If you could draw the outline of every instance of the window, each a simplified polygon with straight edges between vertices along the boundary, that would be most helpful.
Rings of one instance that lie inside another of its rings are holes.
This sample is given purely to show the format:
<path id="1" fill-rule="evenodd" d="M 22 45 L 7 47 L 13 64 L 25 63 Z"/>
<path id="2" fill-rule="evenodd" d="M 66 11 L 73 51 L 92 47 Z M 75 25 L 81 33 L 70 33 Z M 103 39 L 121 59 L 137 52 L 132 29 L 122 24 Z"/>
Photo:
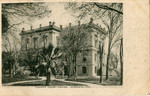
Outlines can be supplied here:
<path id="1" fill-rule="evenodd" d="M 57 46 L 61 45 L 60 44 L 60 37 L 58 35 L 56 38 Z"/>
<path id="2" fill-rule="evenodd" d="M 30 49 L 29 48 L 29 39 L 26 39 L 26 50 Z"/>
<path id="3" fill-rule="evenodd" d="M 101 46 L 101 41 L 99 41 L 99 46 Z"/>
<path id="4" fill-rule="evenodd" d="M 68 67 L 66 66 L 64 66 L 64 75 L 68 75 Z"/>
<path id="5" fill-rule="evenodd" d="M 44 35 L 42 38 L 42 47 L 47 47 L 47 36 Z"/>
<path id="6" fill-rule="evenodd" d="M 38 38 L 35 37 L 34 40 L 34 48 L 37 49 L 38 47 Z"/>
<path id="7" fill-rule="evenodd" d="M 95 39 L 95 46 L 96 48 L 98 44 L 98 40 L 96 39 Z"/>
<path id="8" fill-rule="evenodd" d="M 47 36 L 44 40 L 44 47 L 48 46 L 47 45 Z"/>
<path id="9" fill-rule="evenodd" d="M 95 73 L 97 73 L 97 67 L 95 67 Z"/>
<path id="10" fill-rule="evenodd" d="M 84 74 L 88 73 L 87 72 L 85 65 L 83 68 L 82 66 L 82 73 Z"/>
<path id="11" fill-rule="evenodd" d="M 97 59 L 97 54 L 95 52 L 95 63 Z"/>
<path id="12" fill-rule="evenodd" d="M 83 61 L 85 62 L 87 60 L 86 57 L 83 57 Z"/>
<path id="13" fill-rule="evenodd" d="M 95 42 L 95 47 L 99 46 L 98 45 L 98 34 L 94 34 Z"/>

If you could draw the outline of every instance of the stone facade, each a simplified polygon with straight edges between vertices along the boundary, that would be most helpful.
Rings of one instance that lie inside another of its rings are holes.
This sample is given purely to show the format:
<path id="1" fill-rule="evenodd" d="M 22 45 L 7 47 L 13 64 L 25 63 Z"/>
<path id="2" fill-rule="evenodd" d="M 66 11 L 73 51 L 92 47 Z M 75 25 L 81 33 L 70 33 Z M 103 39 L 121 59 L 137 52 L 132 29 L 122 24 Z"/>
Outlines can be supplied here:
<path id="1" fill-rule="evenodd" d="M 21 49 L 22 51 L 26 50 L 35 49 L 42 48 L 44 46 L 46 47 L 47 46 L 51 43 L 52 44 L 55 46 L 59 45 L 58 44 L 58 41 L 56 40 L 59 40 L 59 35 L 61 31 L 61 28 L 55 26 L 53 22 L 53 24 L 51 24 L 51 21 L 49 25 L 49 26 L 42 27 L 40 24 L 40 27 L 36 29 L 32 29 L 32 27 L 31 25 L 31 29 L 26 31 L 25 31 L 23 27 L 22 31 L 20 35 L 21 35 Z"/>
<path id="2" fill-rule="evenodd" d="M 85 33 L 88 34 L 87 40 L 86 41 L 88 46 L 86 50 L 89 50 L 87 51 L 86 51 L 86 55 L 81 53 L 77 55 L 77 75 L 80 76 L 96 76 L 98 73 L 98 69 L 100 68 L 99 59 L 99 44 L 101 41 L 102 43 L 104 39 L 106 34 L 104 29 L 103 29 L 99 26 L 95 24 L 93 24 L 93 20 L 91 19 L 89 23 L 80 25 L 81 27 L 82 25 L 86 26 L 86 28 L 82 30 L 87 32 Z M 41 27 L 41 24 L 40 27 L 36 29 L 32 29 L 32 26 L 30 30 L 25 31 L 23 27 L 21 34 L 21 38 L 22 45 L 21 49 L 22 51 L 27 50 L 40 48 L 44 46 L 48 46 L 49 43 L 51 43 L 55 46 L 60 46 L 59 39 L 60 33 L 62 30 L 62 26 L 58 27 L 55 26 L 54 23 L 52 25 L 50 21 L 49 26 Z M 68 74 L 65 72 L 68 72 L 66 66 L 64 69 L 64 74 Z M 70 26 L 73 27 L 75 26 Z M 78 26 L 77 24 L 76 26 Z M 64 29 L 65 31 L 65 28 Z"/>
<path id="3" fill-rule="evenodd" d="M 85 31 L 87 35 L 87 40 L 85 40 L 85 41 L 87 45 L 86 50 L 85 48 L 86 52 L 86 55 L 81 53 L 78 54 L 77 59 L 77 75 L 80 76 L 96 76 L 98 75 L 98 71 L 100 67 L 99 52 L 98 53 L 99 49 L 99 45 L 101 42 L 102 44 L 106 36 L 106 34 L 105 29 L 103 29 L 99 26 L 93 23 L 93 22 L 92 18 L 90 22 L 86 24 L 82 24 L 80 25 L 82 27 L 82 31 Z M 80 26 L 79 25 L 75 25 L 75 26 L 69 26 L 72 27 L 78 28 L 76 26 Z M 74 65 L 70 66 L 73 68 Z M 73 69 L 72 72 L 73 74 Z"/>
<path id="4" fill-rule="evenodd" d="M 78 65 L 77 71 L 79 76 L 97 76 L 98 74 L 98 69 L 100 68 L 99 57 L 99 51 L 98 53 L 99 49 L 99 43 L 103 41 L 100 39 L 102 37 L 100 36 L 105 34 L 102 34 L 97 30 L 94 29 L 95 28 L 90 28 L 92 29 L 90 32 L 86 32 L 91 35 L 88 36 L 90 36 L 86 42 L 88 42 L 91 46 L 89 47 L 86 55 L 80 54 L 80 56 L 78 56 L 77 61 L 77 67 Z"/>

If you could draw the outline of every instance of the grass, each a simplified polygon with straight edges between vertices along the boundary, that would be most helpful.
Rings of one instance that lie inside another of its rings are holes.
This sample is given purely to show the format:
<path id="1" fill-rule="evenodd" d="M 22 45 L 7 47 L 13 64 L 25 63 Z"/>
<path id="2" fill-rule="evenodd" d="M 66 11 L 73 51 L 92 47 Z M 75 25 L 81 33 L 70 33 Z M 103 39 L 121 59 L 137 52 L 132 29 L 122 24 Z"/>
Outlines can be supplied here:
<path id="1" fill-rule="evenodd" d="M 86 77 L 84 78 L 80 77 L 75 80 L 73 79 L 66 79 L 64 80 L 68 81 L 83 82 L 88 83 L 101 85 L 106 86 L 113 86 L 120 85 L 120 78 L 116 76 L 110 76 L 109 81 L 106 81 L 105 77 L 104 79 L 103 77 L 103 82 L 101 83 L 99 83 L 99 77 Z M 14 78 L 6 77 L 2 77 L 2 82 L 3 84 L 8 83 L 14 82 L 21 81 L 40 80 L 40 78 L 38 78 L 38 79 L 33 76 L 29 76 L 27 77 L 12 77 Z M 63 82 L 61 81 L 53 80 L 51 84 L 51 86 L 84 86 L 88 87 L 87 85 L 75 83 Z M 43 81 L 36 81 L 32 82 L 32 81 L 31 82 L 21 83 L 15 84 L 11 86 L 45 86 L 46 81 L 45 80 Z"/>
<path id="2" fill-rule="evenodd" d="M 31 75 L 29 79 L 29 77 L 12 77 L 14 78 L 6 77 L 2 77 L 2 84 L 7 83 L 15 82 L 20 81 L 34 80 L 40 80 L 40 78 L 35 78 L 33 75 L 31 78 Z"/>
<path id="3" fill-rule="evenodd" d="M 77 78 L 76 80 L 72 79 L 65 79 L 66 81 L 70 81 L 83 82 L 88 83 L 101 85 L 108 86 L 113 86 L 120 85 L 120 78 L 116 76 L 110 76 L 109 80 L 107 80 L 104 78 L 103 77 L 103 82 L 101 83 L 99 83 L 100 79 L 98 78 L 93 77 L 81 78 Z"/>
<path id="4" fill-rule="evenodd" d="M 65 82 L 54 80 L 52 81 L 51 82 L 51 86 L 82 86 L 89 87 L 87 85 L 74 83 Z M 45 86 L 46 82 L 44 79 L 43 81 L 29 82 L 16 84 L 12 85 L 13 86 Z"/>

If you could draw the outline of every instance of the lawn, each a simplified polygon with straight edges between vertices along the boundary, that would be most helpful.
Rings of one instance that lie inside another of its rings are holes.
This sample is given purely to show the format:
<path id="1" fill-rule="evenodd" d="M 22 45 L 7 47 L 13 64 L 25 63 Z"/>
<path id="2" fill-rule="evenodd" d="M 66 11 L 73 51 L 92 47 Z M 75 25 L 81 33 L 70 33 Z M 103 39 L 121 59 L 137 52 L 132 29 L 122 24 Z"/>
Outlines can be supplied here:
<path id="1" fill-rule="evenodd" d="M 30 76 L 28 77 L 12 77 L 14 78 L 6 77 L 2 77 L 2 84 L 7 83 L 15 82 L 20 81 L 34 80 L 40 80 L 42 78 L 35 78 L 33 75 L 32 77 Z"/>
<path id="2" fill-rule="evenodd" d="M 56 80 L 52 80 L 51 82 L 51 86 L 80 86 L 89 87 L 87 85 L 75 83 L 64 82 Z M 45 86 L 46 81 L 44 79 L 43 81 L 39 81 L 31 82 L 22 83 L 11 85 L 12 86 Z"/>
<path id="3" fill-rule="evenodd" d="M 103 83 L 99 83 L 100 79 L 98 78 L 93 77 L 81 78 L 77 78 L 76 80 L 72 79 L 65 79 L 66 81 L 70 81 L 83 82 L 88 83 L 101 85 L 108 86 L 113 86 L 120 85 L 120 78 L 116 76 L 110 76 L 109 81 L 105 81 L 107 80 L 104 78 L 103 79 Z"/>

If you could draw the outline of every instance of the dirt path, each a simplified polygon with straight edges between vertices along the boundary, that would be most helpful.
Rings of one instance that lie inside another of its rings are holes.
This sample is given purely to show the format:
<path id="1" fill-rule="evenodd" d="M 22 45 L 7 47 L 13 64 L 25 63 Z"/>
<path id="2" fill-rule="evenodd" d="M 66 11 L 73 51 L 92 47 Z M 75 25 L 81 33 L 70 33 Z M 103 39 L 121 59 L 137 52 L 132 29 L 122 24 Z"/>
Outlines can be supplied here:
<path id="1" fill-rule="evenodd" d="M 102 86 L 100 85 L 87 83 L 85 82 L 83 82 L 69 81 L 67 81 L 63 80 L 65 79 L 58 79 L 52 78 L 52 80 L 57 80 L 58 81 L 71 83 L 80 84 L 86 85 L 90 87 L 91 88 L 97 88 Z M 46 80 L 46 77 L 38 77 L 42 79 L 38 80 L 34 80 L 20 81 L 8 83 L 3 84 L 3 86 L 10 86 L 16 84 L 24 83 L 31 82 L 41 81 Z"/>

